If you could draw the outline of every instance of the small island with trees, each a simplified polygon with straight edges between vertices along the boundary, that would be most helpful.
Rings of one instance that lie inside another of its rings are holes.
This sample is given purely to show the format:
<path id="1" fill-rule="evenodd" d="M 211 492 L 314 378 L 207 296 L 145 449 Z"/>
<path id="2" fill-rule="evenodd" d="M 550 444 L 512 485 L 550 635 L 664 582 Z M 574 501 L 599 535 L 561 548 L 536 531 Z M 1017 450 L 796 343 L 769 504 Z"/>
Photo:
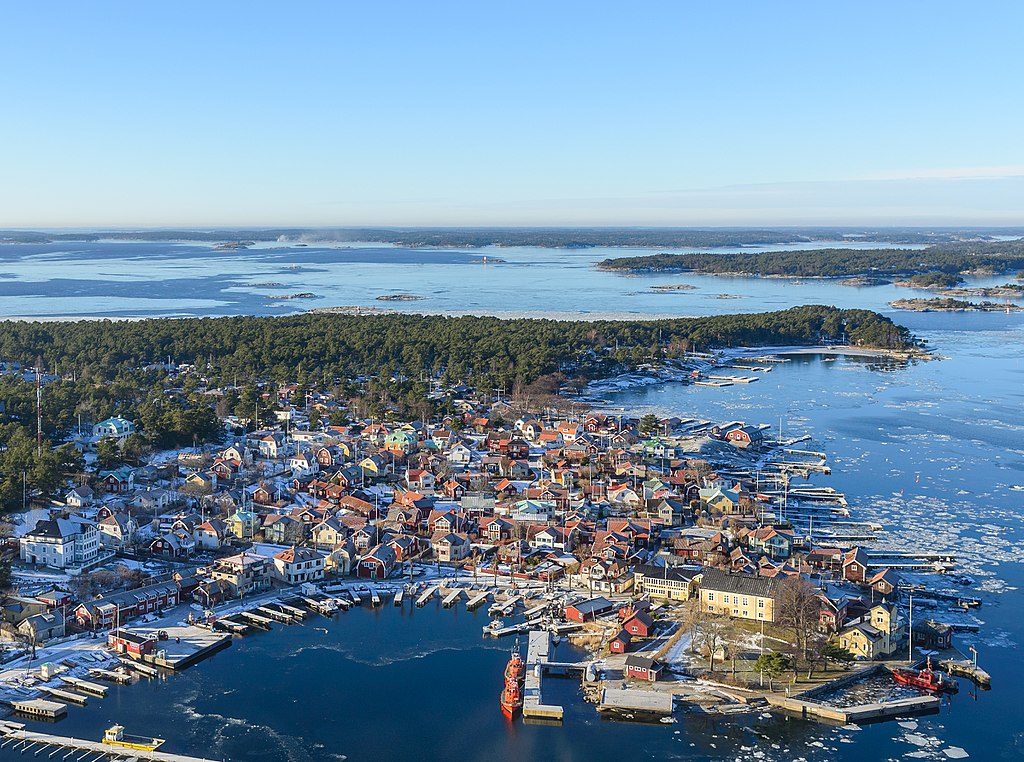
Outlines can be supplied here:
<path id="1" fill-rule="evenodd" d="M 895 278 L 905 278 L 916 287 L 947 287 L 962 283 L 962 276 L 974 274 L 993 275 L 1015 272 L 1024 267 L 1024 240 L 994 242 L 982 241 L 937 244 L 924 249 L 879 248 L 875 249 L 824 248 L 820 249 L 740 253 L 712 253 L 662 254 L 604 259 L 596 265 L 601 270 L 623 273 L 674 273 L 691 272 L 705 274 L 805 278 L 871 278 L 883 282 Z"/>

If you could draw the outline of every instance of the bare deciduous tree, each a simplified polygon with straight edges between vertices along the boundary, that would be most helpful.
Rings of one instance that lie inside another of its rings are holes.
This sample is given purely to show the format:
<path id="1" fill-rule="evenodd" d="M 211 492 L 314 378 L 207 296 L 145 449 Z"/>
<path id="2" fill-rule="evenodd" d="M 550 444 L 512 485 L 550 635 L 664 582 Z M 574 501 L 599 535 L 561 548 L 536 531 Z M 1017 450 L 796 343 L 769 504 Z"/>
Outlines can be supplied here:
<path id="1" fill-rule="evenodd" d="M 807 662 L 809 645 L 818 632 L 819 628 L 821 603 L 818 596 L 819 591 L 803 577 L 791 576 L 781 581 L 775 601 L 775 619 L 778 624 L 792 630 L 796 650 L 803 662 Z"/>

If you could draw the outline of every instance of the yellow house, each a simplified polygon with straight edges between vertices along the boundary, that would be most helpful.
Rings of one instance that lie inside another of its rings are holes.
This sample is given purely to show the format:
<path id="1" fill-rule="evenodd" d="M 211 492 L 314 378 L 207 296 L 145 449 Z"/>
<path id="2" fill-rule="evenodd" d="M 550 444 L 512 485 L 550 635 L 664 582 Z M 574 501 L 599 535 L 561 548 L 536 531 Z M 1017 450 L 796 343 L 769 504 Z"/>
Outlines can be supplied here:
<path id="1" fill-rule="evenodd" d="M 659 599 L 675 601 L 687 601 L 693 596 L 697 586 L 694 579 L 696 573 L 691 570 L 665 567 L 642 565 L 634 568 L 634 595 L 639 596 L 646 595 L 653 599 Z"/>
<path id="2" fill-rule="evenodd" d="M 717 569 L 711 568 L 702 572 L 697 579 L 702 610 L 737 618 L 771 622 L 775 621 L 775 604 L 779 583 L 778 579 L 746 574 L 730 573 Z"/>
<path id="3" fill-rule="evenodd" d="M 865 616 L 845 627 L 833 637 L 834 642 L 850 651 L 854 656 L 870 660 L 891 657 L 904 642 L 904 624 L 896 606 L 892 604 L 876 604 Z"/>

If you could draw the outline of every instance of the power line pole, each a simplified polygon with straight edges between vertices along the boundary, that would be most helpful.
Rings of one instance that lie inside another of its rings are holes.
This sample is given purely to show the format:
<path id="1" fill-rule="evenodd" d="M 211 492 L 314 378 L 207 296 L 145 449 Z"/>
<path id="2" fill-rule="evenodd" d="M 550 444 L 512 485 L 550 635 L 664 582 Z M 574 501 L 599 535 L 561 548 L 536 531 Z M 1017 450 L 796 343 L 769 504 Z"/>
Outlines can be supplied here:
<path id="1" fill-rule="evenodd" d="M 36 403 L 37 425 L 37 456 L 41 456 L 42 452 L 42 417 L 41 394 L 41 383 L 40 370 L 38 363 L 35 369 L 36 391 Z"/>

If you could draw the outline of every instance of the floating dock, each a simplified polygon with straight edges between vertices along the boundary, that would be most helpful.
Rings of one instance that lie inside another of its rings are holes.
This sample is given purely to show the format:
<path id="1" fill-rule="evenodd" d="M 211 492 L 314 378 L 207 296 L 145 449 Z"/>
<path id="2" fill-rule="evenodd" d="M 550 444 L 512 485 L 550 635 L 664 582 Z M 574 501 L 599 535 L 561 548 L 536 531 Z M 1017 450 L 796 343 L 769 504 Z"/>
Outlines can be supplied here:
<path id="1" fill-rule="evenodd" d="M 59 679 L 81 692 L 89 693 L 101 697 L 105 697 L 109 690 L 107 686 L 102 685 L 74 677 L 60 676 Z"/>
<path id="2" fill-rule="evenodd" d="M 16 712 L 35 718 L 54 720 L 62 717 L 67 714 L 67 706 L 62 703 L 41 699 L 28 699 L 26 700 L 14 700 L 9 703 Z"/>
<path id="3" fill-rule="evenodd" d="M 57 688 L 53 688 L 45 685 L 40 685 L 35 688 L 44 694 L 63 701 L 76 704 L 84 707 L 88 702 L 88 697 L 78 693 Z"/>
<path id="4" fill-rule="evenodd" d="M 396 607 L 401 607 L 403 603 L 405 592 L 405 588 L 400 588 L 396 593 L 393 600 L 393 605 Z"/>
<path id="5" fill-rule="evenodd" d="M 444 597 L 442 601 L 443 607 L 448 608 L 455 604 L 460 598 L 462 594 L 461 588 L 456 588 L 449 591 Z"/>
<path id="6" fill-rule="evenodd" d="M 83 760 L 90 757 L 89 762 L 96 762 L 101 759 L 108 758 L 114 760 L 131 760 L 141 762 L 212 762 L 212 760 L 164 752 L 139 749 L 127 749 L 105 744 L 101 742 L 53 735 L 26 730 L 24 726 L 18 723 L 3 721 L 0 725 L 0 748 L 37 757 L 49 748 L 53 749 L 48 756 L 39 757 L 43 759 L 53 758 L 62 750 L 66 750 L 66 754 L 57 758 L 62 760 L 77 755 L 74 760 Z"/>
<path id="7" fill-rule="evenodd" d="M 518 595 L 514 595 L 502 603 L 496 603 L 491 606 L 490 610 L 491 614 L 495 613 L 502 616 L 507 616 L 512 613 L 517 603 L 521 600 L 522 596 Z"/>
<path id="8" fill-rule="evenodd" d="M 917 714 L 938 712 L 941 701 L 937 696 L 919 696 L 880 703 L 871 703 L 847 707 L 836 707 L 805 699 L 773 695 L 767 695 L 768 703 L 772 706 L 805 719 L 812 719 L 829 723 L 846 724 L 867 722 Z"/>
<path id="9" fill-rule="evenodd" d="M 305 619 L 309 612 L 298 607 L 279 601 L 278 606 L 287 613 L 298 619 Z"/>
<path id="10" fill-rule="evenodd" d="M 259 615 L 264 616 L 282 623 L 292 623 L 296 618 L 273 604 L 268 604 L 259 607 L 255 610 Z"/>
<path id="11" fill-rule="evenodd" d="M 235 615 L 251 625 L 268 630 L 271 628 L 272 620 L 264 616 L 248 611 L 242 611 Z"/>
<path id="12" fill-rule="evenodd" d="M 670 715 L 673 710 L 673 697 L 671 693 L 666 693 L 654 690 L 632 689 L 619 689 L 606 687 L 602 689 L 598 711 L 613 711 L 636 712 L 655 715 Z"/>
<path id="13" fill-rule="evenodd" d="M 470 598 L 467 603 L 467 609 L 471 611 L 474 610 L 486 602 L 489 594 L 486 590 L 473 595 L 471 594 Z"/>

